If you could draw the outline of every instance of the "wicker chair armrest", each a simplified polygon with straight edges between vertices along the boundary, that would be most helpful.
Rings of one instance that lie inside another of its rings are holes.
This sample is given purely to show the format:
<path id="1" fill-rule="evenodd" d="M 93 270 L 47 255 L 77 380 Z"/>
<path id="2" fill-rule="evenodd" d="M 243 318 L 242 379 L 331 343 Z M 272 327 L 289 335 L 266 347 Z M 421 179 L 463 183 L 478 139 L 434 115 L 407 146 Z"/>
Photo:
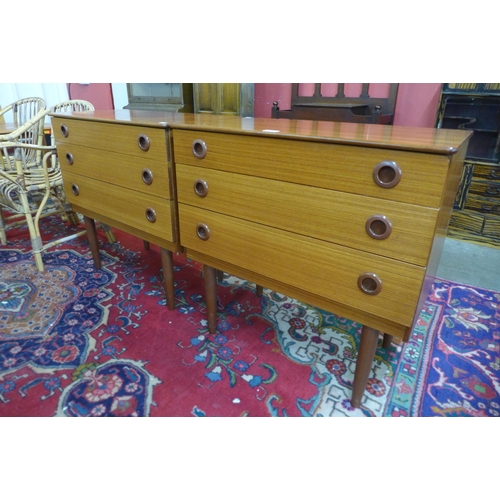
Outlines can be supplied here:
<path id="1" fill-rule="evenodd" d="M 9 134 L 4 134 L 0 135 L 0 143 L 3 147 L 4 142 L 14 141 L 25 132 L 39 121 L 44 119 L 46 115 L 50 114 L 50 109 L 45 109 L 38 112 L 34 117 L 27 121 L 20 127 L 15 130 Z"/>
<path id="2" fill-rule="evenodd" d="M 9 111 L 13 108 L 13 104 L 10 104 L 4 108 L 1 108 L 0 111 L 0 116 L 4 115 L 5 113 Z"/>
<path id="3" fill-rule="evenodd" d="M 56 146 L 47 146 L 24 143 L 16 141 L 1 141 L 0 146 L 2 148 L 18 148 L 45 151 L 47 152 L 50 151 L 54 154 L 57 152 Z"/>

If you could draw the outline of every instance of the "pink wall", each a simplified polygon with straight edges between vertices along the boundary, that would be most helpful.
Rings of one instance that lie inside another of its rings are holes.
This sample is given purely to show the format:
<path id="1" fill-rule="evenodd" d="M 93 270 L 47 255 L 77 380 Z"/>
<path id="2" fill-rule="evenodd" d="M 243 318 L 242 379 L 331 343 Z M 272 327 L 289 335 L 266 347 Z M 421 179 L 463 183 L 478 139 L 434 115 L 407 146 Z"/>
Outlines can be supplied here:
<path id="1" fill-rule="evenodd" d="M 400 84 L 396 103 L 395 118 L 394 124 L 398 125 L 422 127 L 435 127 L 436 117 L 438 108 L 442 85 L 441 83 L 407 83 Z"/>
<path id="2" fill-rule="evenodd" d="M 400 83 L 396 105 L 394 125 L 424 127 L 434 127 L 442 83 Z M 254 116 L 259 117 L 271 117 L 272 102 L 277 101 L 281 109 L 288 109 L 291 105 L 291 83 L 256 83 L 254 91 Z M 111 87 L 111 83 L 93 83 L 86 85 L 72 83 L 68 85 L 71 98 L 88 100 L 99 110 L 114 109 Z M 373 84 L 372 96 L 384 96 L 384 92 L 387 87 L 387 84 Z M 336 84 L 326 84 L 331 86 L 331 92 L 334 96 Z M 357 84 L 349 84 L 353 87 Z"/>
<path id="3" fill-rule="evenodd" d="M 442 83 L 400 83 L 396 104 L 394 125 L 424 127 L 434 127 Z M 254 94 L 254 113 L 256 117 L 271 117 L 272 101 L 278 101 L 280 109 L 290 109 L 291 103 L 291 83 L 256 83 Z M 373 90 L 373 96 L 384 96 L 383 91 L 384 84 L 378 84 Z M 332 95 L 336 90 L 332 88 Z"/>
<path id="4" fill-rule="evenodd" d="M 87 84 L 73 83 L 68 83 L 68 92 L 71 99 L 81 99 L 86 100 L 92 103 L 96 110 L 110 110 L 114 109 L 111 86 L 111 83 L 91 83 Z"/>

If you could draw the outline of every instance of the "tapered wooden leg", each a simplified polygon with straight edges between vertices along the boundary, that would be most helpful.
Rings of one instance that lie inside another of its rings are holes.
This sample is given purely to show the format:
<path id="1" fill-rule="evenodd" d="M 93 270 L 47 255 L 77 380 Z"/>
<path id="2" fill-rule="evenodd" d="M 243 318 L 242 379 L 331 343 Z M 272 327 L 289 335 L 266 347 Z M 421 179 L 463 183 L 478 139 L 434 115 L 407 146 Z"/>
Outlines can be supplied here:
<path id="1" fill-rule="evenodd" d="M 85 216 L 84 217 L 85 226 L 87 231 L 87 236 L 89 243 L 94 263 L 95 269 L 101 269 L 101 263 L 100 259 L 98 241 L 94 218 L 93 219 L 89 217 Z"/>
<path id="2" fill-rule="evenodd" d="M 383 337 L 383 348 L 387 349 L 391 346 L 393 338 L 393 336 L 388 334 L 384 334 Z"/>
<path id="3" fill-rule="evenodd" d="M 372 328 L 363 325 L 361 335 L 359 351 L 356 366 L 354 378 L 351 405 L 355 408 L 359 408 L 367 383 L 372 366 L 378 342 L 380 332 Z"/>
<path id="4" fill-rule="evenodd" d="M 217 270 L 204 264 L 204 266 L 205 299 L 206 299 L 207 314 L 209 333 L 215 334 L 216 330 L 217 314 Z"/>
<path id="5" fill-rule="evenodd" d="M 164 286 L 165 290 L 168 309 L 173 310 L 175 309 L 174 277 L 173 274 L 173 259 L 172 252 L 166 249 L 160 248 L 164 282 Z"/>
<path id="6" fill-rule="evenodd" d="M 217 277 L 217 281 L 219 282 L 222 282 L 224 279 L 224 272 L 219 270 L 218 269 L 216 273 Z"/>
<path id="7" fill-rule="evenodd" d="M 144 247 L 146 250 L 150 250 L 150 243 L 148 241 L 144 240 L 143 241 Z"/>
<path id="8" fill-rule="evenodd" d="M 256 285 L 256 293 L 257 297 L 261 298 L 263 294 L 263 287 L 259 285 Z"/>

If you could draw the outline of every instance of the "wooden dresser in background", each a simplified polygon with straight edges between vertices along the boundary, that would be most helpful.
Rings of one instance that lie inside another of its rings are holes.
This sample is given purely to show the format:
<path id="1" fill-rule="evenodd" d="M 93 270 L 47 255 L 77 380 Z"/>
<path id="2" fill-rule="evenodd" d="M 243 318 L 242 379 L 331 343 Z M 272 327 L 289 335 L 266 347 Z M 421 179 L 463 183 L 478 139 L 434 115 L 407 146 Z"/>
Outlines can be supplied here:
<path id="1" fill-rule="evenodd" d="M 360 323 L 362 329 L 351 404 L 360 406 L 381 332 L 406 342 L 426 298 L 438 264 L 458 184 L 470 132 L 345 123 L 246 118 L 211 115 L 97 111 L 89 114 L 77 113 L 53 118 L 54 127 L 78 125 L 89 153 L 77 175 L 64 166 L 65 187 L 69 193 L 84 176 L 86 190 L 113 193 L 126 189 L 131 198 L 144 199 L 143 213 L 153 202 L 145 191 L 141 177 L 124 187 L 121 178 L 129 176 L 124 166 L 129 155 L 135 165 L 138 151 L 120 150 L 120 141 L 136 142 L 148 122 L 151 132 L 159 127 L 166 136 L 164 157 L 169 175 L 162 183 L 170 211 L 154 223 L 162 234 L 171 236 L 174 244 L 189 257 L 204 264 L 206 297 L 210 333 L 216 332 L 216 270 L 226 272 Z M 115 206 L 117 198 L 109 195 L 106 203 L 94 204 L 95 194 L 84 204 L 80 196 L 71 199 L 75 210 L 146 238 L 153 232 L 141 229 L 140 215 L 129 216 L 133 206 Z M 56 135 L 58 153 L 64 165 L 68 142 Z M 97 138 L 102 127 L 110 128 L 101 144 Z M 90 166 L 98 157 L 100 168 Z M 111 157 L 108 140 L 114 143 Z"/>

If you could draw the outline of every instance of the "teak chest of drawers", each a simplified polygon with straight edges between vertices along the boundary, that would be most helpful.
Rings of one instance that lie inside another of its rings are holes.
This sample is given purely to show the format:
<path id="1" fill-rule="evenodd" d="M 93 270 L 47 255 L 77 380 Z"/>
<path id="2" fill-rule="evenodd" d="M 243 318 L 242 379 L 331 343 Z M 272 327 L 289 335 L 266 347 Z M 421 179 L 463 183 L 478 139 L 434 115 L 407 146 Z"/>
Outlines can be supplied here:
<path id="1" fill-rule="evenodd" d="M 113 112 L 76 113 L 52 118 L 55 130 L 64 125 L 81 127 L 82 141 L 76 144 L 73 166 L 81 153 L 85 173 L 74 173 L 64 166 L 63 175 L 68 193 L 76 180 L 99 198 L 111 190 L 106 203 L 96 207 L 93 194 L 84 204 L 79 196 L 69 198 L 75 210 L 156 242 L 204 264 L 207 310 L 210 333 L 216 331 L 216 270 L 221 270 L 363 324 L 352 398 L 353 406 L 360 406 L 380 333 L 406 341 L 425 300 L 439 261 L 470 132 L 342 123 L 262 119 L 184 114 Z M 137 142 L 148 119 L 152 132 L 165 134 L 163 155 L 151 159 L 152 167 L 144 166 L 142 153 L 121 146 L 129 135 Z M 128 180 L 129 172 L 154 169 L 162 170 L 164 190 L 153 192 Z M 122 205 L 118 191 L 146 206 L 154 206 L 162 218 L 153 224 L 154 232 L 133 210 L 134 204 Z M 67 141 L 56 134 L 58 153 L 64 165 Z M 99 142 L 100 127 L 106 127 L 107 138 Z M 101 166 L 91 165 L 98 156 Z"/>
<path id="2" fill-rule="evenodd" d="M 67 198 L 74 210 L 84 216 L 95 264 L 100 267 L 94 218 L 160 246 L 167 303 L 170 309 L 174 309 L 174 292 L 172 264 L 172 251 L 179 251 L 178 227 L 172 180 L 172 166 L 168 155 L 171 149 L 168 145 L 169 135 L 166 125 L 148 119 L 124 122 L 89 121 L 66 117 L 52 116 L 52 122 Z"/>

